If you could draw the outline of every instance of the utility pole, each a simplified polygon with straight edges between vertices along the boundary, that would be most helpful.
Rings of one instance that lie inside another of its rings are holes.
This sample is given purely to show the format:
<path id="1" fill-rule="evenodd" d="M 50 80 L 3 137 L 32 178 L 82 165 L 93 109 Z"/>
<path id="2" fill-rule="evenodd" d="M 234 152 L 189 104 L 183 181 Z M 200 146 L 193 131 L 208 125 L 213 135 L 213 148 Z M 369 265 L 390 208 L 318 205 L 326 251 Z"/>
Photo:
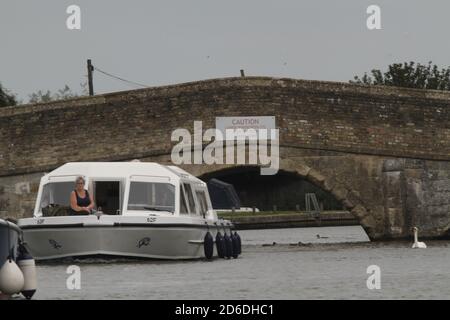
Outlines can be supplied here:
<path id="1" fill-rule="evenodd" d="M 88 75 L 88 79 L 89 95 L 92 96 L 94 95 L 93 84 L 93 75 L 94 67 L 92 66 L 91 59 L 88 59 L 87 62 Z"/>

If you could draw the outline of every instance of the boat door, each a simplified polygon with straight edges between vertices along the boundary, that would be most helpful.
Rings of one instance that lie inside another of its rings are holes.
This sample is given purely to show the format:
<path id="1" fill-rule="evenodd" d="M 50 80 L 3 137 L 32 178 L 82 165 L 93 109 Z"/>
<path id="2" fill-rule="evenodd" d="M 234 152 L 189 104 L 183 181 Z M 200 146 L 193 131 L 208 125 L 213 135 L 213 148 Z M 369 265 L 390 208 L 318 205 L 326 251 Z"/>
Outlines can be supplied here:
<path id="1" fill-rule="evenodd" d="M 104 214 L 111 215 L 120 215 L 124 197 L 124 191 L 125 181 L 122 179 L 110 179 L 112 178 L 104 179 L 105 178 L 99 179 L 93 178 L 91 181 L 92 185 L 91 185 L 93 192 L 93 196 L 94 200 L 97 210 L 101 210 Z"/>

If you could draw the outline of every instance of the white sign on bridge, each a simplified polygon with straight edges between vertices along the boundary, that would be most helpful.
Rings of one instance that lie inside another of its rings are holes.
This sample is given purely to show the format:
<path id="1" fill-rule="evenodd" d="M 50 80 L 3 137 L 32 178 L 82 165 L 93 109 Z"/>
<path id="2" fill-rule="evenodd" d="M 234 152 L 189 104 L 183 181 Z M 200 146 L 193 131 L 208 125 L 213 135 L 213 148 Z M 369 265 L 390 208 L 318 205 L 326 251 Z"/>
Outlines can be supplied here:
<path id="1" fill-rule="evenodd" d="M 248 129 L 254 129 L 259 135 L 259 130 L 263 129 L 267 130 L 267 134 L 270 134 L 272 139 L 272 129 L 276 129 L 275 124 L 275 116 L 242 116 L 238 117 L 216 117 L 216 129 L 220 131 L 223 135 L 223 136 L 226 141 L 226 129 L 236 130 L 240 129 L 244 130 L 244 134 Z M 250 136 L 246 137 L 250 139 Z"/>

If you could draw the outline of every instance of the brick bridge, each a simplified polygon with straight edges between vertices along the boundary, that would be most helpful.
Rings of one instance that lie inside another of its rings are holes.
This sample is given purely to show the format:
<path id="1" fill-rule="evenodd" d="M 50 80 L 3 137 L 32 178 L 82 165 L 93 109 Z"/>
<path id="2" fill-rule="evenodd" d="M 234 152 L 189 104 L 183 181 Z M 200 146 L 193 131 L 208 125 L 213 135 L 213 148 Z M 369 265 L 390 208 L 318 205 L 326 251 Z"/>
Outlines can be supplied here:
<path id="1" fill-rule="evenodd" d="M 380 240 L 410 237 L 411 226 L 418 226 L 425 237 L 448 237 L 450 225 L 450 93 L 445 92 L 385 87 L 367 87 L 353 84 L 258 77 L 218 79 L 100 95 L 58 102 L 10 107 L 0 109 L 0 216 L 27 216 L 31 215 L 40 176 L 46 172 L 68 161 L 123 161 L 138 158 L 144 161 L 170 162 L 171 134 L 175 128 L 186 128 L 193 131 L 193 120 L 203 120 L 203 128 L 214 128 L 216 116 L 276 116 L 276 126 L 280 129 L 280 172 L 296 175 L 329 192 L 357 217 L 371 239 Z M 185 165 L 187 170 L 197 175 L 230 170 L 229 166 L 211 165 Z"/>

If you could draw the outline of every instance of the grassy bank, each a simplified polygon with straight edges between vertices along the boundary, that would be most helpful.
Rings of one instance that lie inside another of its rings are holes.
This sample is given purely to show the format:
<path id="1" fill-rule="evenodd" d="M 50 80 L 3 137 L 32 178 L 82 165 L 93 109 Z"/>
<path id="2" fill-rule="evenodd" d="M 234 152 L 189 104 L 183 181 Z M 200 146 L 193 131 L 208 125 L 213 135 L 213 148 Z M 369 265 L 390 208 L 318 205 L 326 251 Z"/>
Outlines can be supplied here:
<path id="1" fill-rule="evenodd" d="M 304 211 L 263 211 L 252 213 L 254 212 L 234 212 L 236 213 L 219 211 L 217 213 L 220 218 L 226 219 L 254 217 L 255 218 L 260 217 L 275 216 L 279 217 L 297 215 L 303 217 L 311 217 L 315 216 L 312 213 Z M 335 211 L 324 211 L 319 214 L 323 217 L 332 214 L 341 213 L 345 213 L 348 211 L 339 211 L 333 210 Z"/>
<path id="2" fill-rule="evenodd" d="M 286 228 L 295 227 L 309 227 L 332 226 L 343 226 L 358 225 L 359 223 L 351 213 L 347 211 L 324 211 L 319 214 L 313 214 L 309 212 L 301 211 L 264 211 L 262 212 L 238 212 L 234 213 L 228 212 L 219 212 L 218 214 L 220 218 L 232 221 L 236 228 L 241 230 L 250 229 Z"/>

